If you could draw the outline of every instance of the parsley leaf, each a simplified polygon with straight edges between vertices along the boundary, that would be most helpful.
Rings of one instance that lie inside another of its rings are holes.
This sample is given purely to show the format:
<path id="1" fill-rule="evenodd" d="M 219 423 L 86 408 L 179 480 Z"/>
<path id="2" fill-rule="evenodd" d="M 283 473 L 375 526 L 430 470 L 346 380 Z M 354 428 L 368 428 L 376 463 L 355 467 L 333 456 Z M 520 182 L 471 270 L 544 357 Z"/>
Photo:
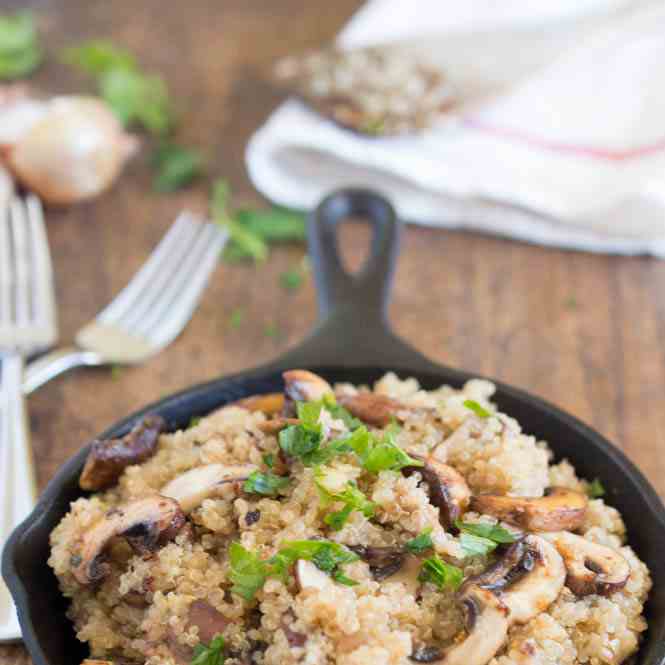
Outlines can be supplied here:
<path id="1" fill-rule="evenodd" d="M 341 510 L 329 514 L 324 517 L 324 522 L 336 531 L 341 530 L 353 511 L 359 511 L 368 518 L 374 516 L 376 505 L 368 499 L 358 488 L 355 482 L 349 481 L 340 489 L 335 487 L 334 471 L 318 468 L 315 473 L 315 482 L 319 491 L 322 503 L 327 504 L 334 502 L 341 502 L 345 504 Z"/>
<path id="2" fill-rule="evenodd" d="M 280 490 L 288 486 L 291 478 L 281 477 L 271 473 L 262 473 L 258 471 L 254 471 L 245 482 L 243 488 L 245 492 L 259 494 L 269 496 L 276 496 Z"/>
<path id="3" fill-rule="evenodd" d="M 284 289 L 292 291 L 298 290 L 303 285 L 304 278 L 300 270 L 293 268 L 280 274 L 280 284 Z"/>
<path id="4" fill-rule="evenodd" d="M 458 520 L 454 523 L 461 532 L 470 534 L 481 538 L 488 539 L 498 544 L 509 544 L 517 541 L 517 536 L 498 524 L 460 522 L 462 521 Z"/>
<path id="5" fill-rule="evenodd" d="M 492 416 L 492 413 L 485 408 L 476 401 L 467 399 L 463 403 L 464 406 L 472 411 L 479 417 L 484 419 Z"/>
<path id="6" fill-rule="evenodd" d="M 399 428 L 395 426 L 391 426 L 386 429 L 381 439 L 377 441 L 375 437 L 370 436 L 368 443 L 363 452 L 359 454 L 363 467 L 370 472 L 377 473 L 384 470 L 389 470 L 398 471 L 405 467 L 412 466 L 423 466 L 423 462 L 412 458 L 396 443 L 395 436 L 399 432 Z M 355 431 L 360 432 L 360 428 Z"/>
<path id="7" fill-rule="evenodd" d="M 193 657 L 190 665 L 223 665 L 225 661 L 224 649 L 225 647 L 225 642 L 221 634 L 216 634 L 207 646 L 201 643 L 194 648 Z"/>
<path id="8" fill-rule="evenodd" d="M 313 455 L 318 449 L 322 440 L 321 432 L 315 430 L 309 429 L 301 425 L 292 425 L 280 431 L 278 437 L 281 449 L 289 456 L 300 458 L 305 466 L 312 466 L 318 462 Z"/>
<path id="9" fill-rule="evenodd" d="M 274 467 L 274 456 L 272 453 L 268 453 L 263 455 L 262 460 L 267 467 L 271 469 Z"/>
<path id="10" fill-rule="evenodd" d="M 413 554 L 421 554 L 427 550 L 433 548 L 433 542 L 431 536 L 432 529 L 428 528 L 421 532 L 419 535 L 405 543 L 406 550 Z"/>
<path id="11" fill-rule="evenodd" d="M 235 329 L 239 327 L 242 323 L 244 316 L 244 310 L 241 308 L 235 308 L 231 313 L 229 319 L 229 323 L 230 327 Z"/>
<path id="12" fill-rule="evenodd" d="M 196 150 L 178 145 L 172 142 L 163 142 L 155 151 L 152 156 L 152 164 L 156 171 L 153 183 L 154 189 L 161 192 L 171 192 L 186 186 L 204 173 L 204 161 L 202 155 Z"/>
<path id="13" fill-rule="evenodd" d="M 211 198 L 212 218 L 229 230 L 230 238 L 224 253 L 224 259 L 232 261 L 249 259 L 260 263 L 268 257 L 270 245 L 279 242 L 303 242 L 305 237 L 305 219 L 302 214 L 279 208 L 273 208 L 266 210 L 233 210 L 231 203 L 231 195 L 229 183 L 221 178 L 214 182 Z"/>
<path id="14" fill-rule="evenodd" d="M 229 547 L 230 572 L 229 577 L 233 584 L 232 591 L 247 600 L 251 600 L 257 591 L 262 588 L 270 573 L 269 567 L 254 553 L 244 548 L 240 543 L 232 542 Z"/>
<path id="15" fill-rule="evenodd" d="M 200 422 L 201 421 L 201 417 L 192 417 L 189 422 L 188 427 L 188 428 L 192 428 L 197 426 Z"/>
<path id="16" fill-rule="evenodd" d="M 587 494 L 589 497 L 594 499 L 603 497 L 607 493 L 602 483 L 599 478 L 595 478 L 589 485 L 587 489 Z"/>
<path id="17" fill-rule="evenodd" d="M 132 54 L 125 50 L 118 48 L 109 41 L 99 40 L 91 40 L 77 47 L 66 49 L 63 55 L 63 60 L 68 64 L 75 66 L 90 75 L 99 76 L 113 69 L 137 69 L 136 61 Z"/>
<path id="18" fill-rule="evenodd" d="M 429 582 L 440 588 L 447 588 L 456 589 L 461 585 L 463 578 L 463 571 L 459 568 L 440 559 L 437 555 L 434 555 L 424 560 L 419 576 L 419 580 L 425 582 Z"/>
<path id="19" fill-rule="evenodd" d="M 0 79 L 11 80 L 25 77 L 37 68 L 42 62 L 43 54 L 38 42 L 38 37 L 32 14 L 26 10 L 10 15 L 0 16 Z"/>
<path id="20" fill-rule="evenodd" d="M 487 538 L 464 532 L 460 536 L 460 544 L 466 557 L 479 556 L 485 556 L 496 549 L 497 543 L 494 541 Z"/>

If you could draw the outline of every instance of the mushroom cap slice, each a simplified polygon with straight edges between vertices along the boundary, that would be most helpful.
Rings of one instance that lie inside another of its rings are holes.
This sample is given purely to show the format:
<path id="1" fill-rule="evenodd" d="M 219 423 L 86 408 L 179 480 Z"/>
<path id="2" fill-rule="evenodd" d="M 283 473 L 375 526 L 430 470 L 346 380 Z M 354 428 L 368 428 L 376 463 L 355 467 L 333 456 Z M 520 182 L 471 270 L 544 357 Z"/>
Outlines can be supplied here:
<path id="1" fill-rule="evenodd" d="M 566 571 L 563 560 L 555 547 L 541 537 L 530 535 L 524 539 L 525 551 L 517 570 L 516 581 L 510 583 L 500 594 L 501 599 L 510 610 L 511 622 L 525 623 L 547 609 L 552 602 L 558 597 L 564 585 L 566 577 Z M 521 575 L 520 567 L 524 571 Z"/>
<path id="2" fill-rule="evenodd" d="M 398 401 L 384 395 L 371 392 L 360 392 L 354 395 L 342 395 L 338 396 L 338 403 L 348 410 L 353 416 L 366 423 L 378 427 L 384 427 L 390 424 L 400 411 L 404 411 L 407 407 Z"/>
<path id="3" fill-rule="evenodd" d="M 572 530 L 580 527 L 584 521 L 588 504 L 588 500 L 585 494 L 566 488 L 555 487 L 544 497 L 516 497 L 497 495 L 480 495 L 472 497 L 470 503 L 470 509 L 480 513 L 494 516 L 501 520 L 514 524 L 530 531 L 549 531 Z"/>
<path id="4" fill-rule="evenodd" d="M 429 487 L 430 503 L 440 509 L 440 521 L 443 527 L 448 530 L 454 528 L 455 521 L 459 518 L 468 507 L 471 496 L 470 490 L 463 476 L 454 468 L 437 460 L 431 456 L 426 458 L 410 453 L 411 457 L 424 461 L 424 467 L 405 467 L 402 472 L 406 475 L 410 475 L 415 472 L 419 472 L 423 480 Z"/>
<path id="5" fill-rule="evenodd" d="M 190 512 L 200 505 L 206 499 L 215 496 L 223 486 L 234 483 L 239 487 L 258 467 L 252 464 L 229 465 L 217 464 L 209 464 L 202 466 L 196 467 L 178 476 L 165 485 L 160 492 L 163 496 L 176 500 L 185 513 Z"/>
<path id="6" fill-rule="evenodd" d="M 546 535 L 556 548 L 563 559 L 567 571 L 566 584 L 576 595 L 581 596 L 593 594 L 607 596 L 623 588 L 627 582 L 630 575 L 630 566 L 626 559 L 620 553 L 613 549 L 568 532 L 561 532 Z"/>
<path id="7" fill-rule="evenodd" d="M 259 411 L 269 415 L 275 415 L 279 413 L 283 410 L 285 402 L 285 398 L 283 393 L 266 393 L 268 394 L 253 395 L 228 404 L 227 406 L 233 406 L 243 408 L 251 412 L 255 412 Z"/>
<path id="8" fill-rule="evenodd" d="M 295 577 L 300 590 L 308 590 L 313 589 L 319 591 L 324 591 L 332 588 L 334 583 L 329 576 L 310 561 L 299 559 L 295 565 Z"/>
<path id="9" fill-rule="evenodd" d="M 79 479 L 79 484 L 82 489 L 91 491 L 105 488 L 114 484 L 127 466 L 140 463 L 148 459 L 155 453 L 160 434 L 166 430 L 166 421 L 160 416 L 153 414 L 144 417 L 132 428 L 130 432 L 120 439 L 104 440 L 94 440 Z"/>
<path id="10" fill-rule="evenodd" d="M 333 393 L 332 387 L 325 379 L 307 370 L 296 369 L 283 372 L 283 376 L 285 383 L 285 392 L 287 400 L 294 402 L 303 401 L 317 401 L 322 399 L 325 395 Z"/>
<path id="11" fill-rule="evenodd" d="M 257 428 L 265 434 L 270 435 L 278 434 L 283 429 L 289 426 L 300 424 L 300 420 L 296 418 L 276 417 L 260 423 Z"/>
<path id="12" fill-rule="evenodd" d="M 468 635 L 466 639 L 445 653 L 439 663 L 443 665 L 484 665 L 489 662 L 505 642 L 509 626 L 509 611 L 499 598 L 490 591 L 471 584 L 460 594 L 459 600 L 465 611 L 466 618 L 465 622 Z"/>
<path id="13" fill-rule="evenodd" d="M 142 554 L 153 551 L 176 536 L 185 523 L 185 517 L 178 503 L 172 499 L 162 496 L 157 495 L 124 504 L 110 510 L 90 529 L 83 534 L 79 547 L 72 555 L 73 574 L 79 583 L 87 585 L 100 580 L 109 572 L 109 565 L 103 561 L 104 550 L 112 539 L 117 536 L 124 537 L 136 552 Z"/>

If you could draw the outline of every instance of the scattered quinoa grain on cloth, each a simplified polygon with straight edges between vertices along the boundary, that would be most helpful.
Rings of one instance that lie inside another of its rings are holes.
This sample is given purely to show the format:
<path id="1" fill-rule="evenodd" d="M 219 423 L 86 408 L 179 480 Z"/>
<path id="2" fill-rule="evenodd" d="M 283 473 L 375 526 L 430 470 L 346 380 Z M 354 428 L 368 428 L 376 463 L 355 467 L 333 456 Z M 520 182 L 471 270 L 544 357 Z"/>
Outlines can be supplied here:
<path id="1" fill-rule="evenodd" d="M 132 437 L 96 444 L 97 456 L 87 467 L 86 486 L 116 484 L 76 501 L 52 533 L 50 563 L 70 604 L 68 612 L 79 640 L 88 643 L 91 658 L 120 665 L 406 665 L 413 662 L 449 665 L 618 665 L 635 653 L 647 625 L 642 610 L 651 586 L 649 571 L 626 542 L 626 530 L 619 511 L 603 502 L 601 483 L 579 478 L 567 460 L 554 464 L 547 444 L 522 431 L 518 422 L 492 405 L 493 385 L 483 380 L 469 381 L 460 391 L 446 386 L 426 392 L 415 379 L 386 375 L 372 387 L 330 384 L 306 370 L 285 372 L 285 393 L 254 397 L 227 405 L 178 432 L 162 433 L 149 452 Z M 112 460 L 115 449 L 122 452 L 122 460 Z"/>

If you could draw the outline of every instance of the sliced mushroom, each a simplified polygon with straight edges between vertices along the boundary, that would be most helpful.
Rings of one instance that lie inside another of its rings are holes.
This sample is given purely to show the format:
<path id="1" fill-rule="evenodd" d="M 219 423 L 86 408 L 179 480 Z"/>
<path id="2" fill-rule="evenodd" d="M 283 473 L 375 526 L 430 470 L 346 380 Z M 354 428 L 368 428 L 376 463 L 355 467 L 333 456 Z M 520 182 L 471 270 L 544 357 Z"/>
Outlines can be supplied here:
<path id="1" fill-rule="evenodd" d="M 178 503 L 172 499 L 158 495 L 134 501 L 112 509 L 83 535 L 80 546 L 71 559 L 73 576 L 82 584 L 86 585 L 103 579 L 110 569 L 109 564 L 104 561 L 104 552 L 111 539 L 117 536 L 124 537 L 137 553 L 144 554 L 153 551 L 176 536 L 185 523 L 185 517 Z"/>
<path id="2" fill-rule="evenodd" d="M 205 499 L 215 497 L 225 485 L 235 484 L 239 490 L 241 485 L 257 467 L 251 464 L 232 465 L 214 464 L 210 464 L 196 467 L 178 476 L 165 485 L 161 490 L 161 494 L 177 501 L 185 513 L 190 512 L 201 504 Z"/>
<path id="3" fill-rule="evenodd" d="M 114 484 L 127 466 L 140 463 L 151 457 L 155 452 L 160 434 L 166 430 L 166 421 L 159 415 L 148 415 L 138 422 L 127 435 L 120 439 L 104 440 L 97 440 L 93 441 L 78 483 L 82 489 L 91 491 L 105 488 Z"/>
<path id="4" fill-rule="evenodd" d="M 470 509 L 483 514 L 488 514 L 531 531 L 548 531 L 573 530 L 580 527 L 584 523 L 588 502 L 586 495 L 570 489 L 556 487 L 551 489 L 547 495 L 542 497 L 515 497 L 496 495 L 479 495 L 471 498 Z"/>
<path id="5" fill-rule="evenodd" d="M 419 663 L 435 663 L 440 661 L 443 657 L 443 653 L 440 647 L 420 644 L 415 646 L 409 658 L 411 661 Z"/>
<path id="6" fill-rule="evenodd" d="M 300 420 L 293 418 L 278 417 L 259 423 L 258 428 L 264 433 L 268 435 L 278 434 L 283 429 L 289 426 L 300 424 Z"/>
<path id="7" fill-rule="evenodd" d="M 475 585 L 495 592 L 501 590 L 519 577 L 533 568 L 533 560 L 525 557 L 526 551 L 526 546 L 523 538 L 511 544 L 501 558 L 483 572 L 469 578 L 465 582 L 465 586 Z"/>
<path id="8" fill-rule="evenodd" d="M 330 589 L 334 584 L 331 578 L 310 561 L 300 559 L 296 562 L 295 569 L 295 577 L 300 590 L 305 590 L 314 589 L 320 591 L 324 591 Z"/>
<path id="9" fill-rule="evenodd" d="M 340 405 L 344 406 L 353 416 L 370 425 L 378 427 L 384 427 L 390 424 L 397 417 L 400 411 L 404 411 L 407 407 L 401 403 L 387 396 L 371 392 L 360 392 L 354 395 L 342 395 L 338 396 L 338 401 Z"/>
<path id="10" fill-rule="evenodd" d="M 242 408 L 252 412 L 262 412 L 268 415 L 275 415 L 281 412 L 284 407 L 285 399 L 283 393 L 269 393 L 267 394 L 255 395 L 244 398 L 226 405 L 229 406 L 234 406 Z"/>
<path id="11" fill-rule="evenodd" d="M 287 371 L 282 374 L 285 382 L 285 392 L 286 398 L 292 402 L 305 401 L 305 402 L 321 400 L 325 396 L 333 393 L 331 385 L 321 377 L 309 371 L 296 369 Z"/>
<path id="12" fill-rule="evenodd" d="M 440 509 L 440 522 L 445 529 L 450 530 L 454 528 L 455 521 L 459 518 L 468 507 L 471 496 L 470 490 L 463 476 L 452 467 L 431 457 L 426 458 L 410 453 L 411 457 L 424 461 L 424 466 L 405 467 L 402 472 L 406 475 L 410 475 L 416 472 L 420 473 L 423 480 L 429 487 L 430 503 Z"/>
<path id="13" fill-rule="evenodd" d="M 416 596 L 421 586 L 421 582 L 418 577 L 421 571 L 422 561 L 416 556 L 407 553 L 404 558 L 400 569 L 390 576 L 388 579 L 391 583 L 402 583 L 409 594 Z"/>
<path id="14" fill-rule="evenodd" d="M 492 658 L 505 642 L 509 625 L 509 610 L 495 595 L 486 589 L 475 586 L 469 586 L 459 595 L 459 600 L 465 612 L 465 626 L 468 634 L 465 640 L 445 652 L 438 662 L 442 665 L 485 665 Z"/>
<path id="15" fill-rule="evenodd" d="M 348 547 L 369 565 L 372 576 L 375 581 L 381 581 L 394 575 L 401 569 L 405 559 L 406 553 L 401 547 L 394 547 L 386 546 L 382 547 L 362 546 L 350 546 Z"/>
<path id="16" fill-rule="evenodd" d="M 607 596 L 623 588 L 627 582 L 630 575 L 630 567 L 627 561 L 619 552 L 606 546 L 592 542 L 580 536 L 566 532 L 560 532 L 547 535 L 562 557 L 567 571 L 566 584 L 576 595 L 581 596 L 595 594 Z"/>
<path id="17" fill-rule="evenodd" d="M 566 577 L 566 571 L 562 557 L 552 545 L 544 539 L 534 535 L 529 535 L 524 539 L 525 549 L 524 555 L 519 564 L 508 577 L 508 584 L 499 596 L 510 610 L 511 622 L 526 623 L 549 607 L 559 595 L 563 588 Z"/>
<path id="18" fill-rule="evenodd" d="M 188 612 L 188 622 L 189 626 L 195 626 L 199 628 L 198 635 L 200 640 L 206 644 L 212 641 L 216 635 L 223 632 L 232 621 L 222 614 L 207 602 L 203 600 L 195 600 L 190 606 Z"/>

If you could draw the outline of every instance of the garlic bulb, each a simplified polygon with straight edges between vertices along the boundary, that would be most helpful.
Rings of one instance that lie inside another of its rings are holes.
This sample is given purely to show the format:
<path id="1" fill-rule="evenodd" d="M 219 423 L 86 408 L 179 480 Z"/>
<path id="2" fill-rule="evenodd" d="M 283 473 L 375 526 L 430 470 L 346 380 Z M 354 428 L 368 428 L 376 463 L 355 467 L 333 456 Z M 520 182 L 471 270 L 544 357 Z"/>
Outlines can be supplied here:
<path id="1" fill-rule="evenodd" d="M 19 182 L 36 193 L 46 202 L 52 204 L 68 204 L 94 197 L 109 187 L 120 173 L 126 161 L 137 149 L 137 139 L 125 132 L 117 119 L 105 103 L 98 99 L 90 97 L 69 96 L 54 98 L 45 102 L 31 102 L 31 122 L 15 123 L 12 137 L 0 137 L 7 139 L 4 150 L 6 164 Z M 0 122 L 4 115 L 0 108 Z"/>

